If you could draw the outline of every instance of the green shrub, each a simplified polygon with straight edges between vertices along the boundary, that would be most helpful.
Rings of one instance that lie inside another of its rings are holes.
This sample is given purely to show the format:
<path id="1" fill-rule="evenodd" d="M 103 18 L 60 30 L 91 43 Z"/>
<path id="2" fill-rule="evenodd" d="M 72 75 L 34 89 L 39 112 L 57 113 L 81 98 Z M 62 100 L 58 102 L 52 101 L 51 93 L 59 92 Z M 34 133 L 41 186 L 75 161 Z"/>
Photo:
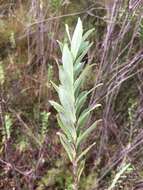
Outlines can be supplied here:
<path id="1" fill-rule="evenodd" d="M 94 66 L 92 65 L 87 65 L 82 61 L 84 57 L 87 53 L 92 44 L 87 41 L 88 36 L 93 32 L 93 29 L 89 30 L 84 35 L 83 30 L 82 22 L 79 18 L 72 37 L 71 38 L 68 26 L 66 24 L 66 30 L 68 38 L 69 43 L 65 42 L 63 43 L 59 42 L 62 53 L 62 65 L 58 64 L 59 70 L 59 76 L 60 84 L 58 87 L 56 84 L 52 83 L 54 87 L 58 94 L 60 100 L 60 104 L 54 101 L 50 101 L 51 105 L 56 109 L 58 113 L 57 118 L 58 123 L 62 131 L 63 132 L 58 132 L 59 137 L 62 144 L 64 148 L 68 155 L 73 167 L 73 176 L 74 180 L 73 189 L 77 190 L 80 177 L 84 168 L 85 160 L 85 156 L 90 149 L 95 145 L 95 142 L 89 146 L 84 149 L 82 145 L 86 139 L 95 128 L 99 120 L 94 122 L 89 128 L 85 129 L 86 124 L 88 120 L 90 113 L 96 108 L 100 106 L 100 104 L 97 104 L 91 107 L 84 109 L 86 100 L 88 96 L 92 91 L 93 89 L 88 91 L 84 91 L 80 88 L 85 80 L 89 70 Z"/>

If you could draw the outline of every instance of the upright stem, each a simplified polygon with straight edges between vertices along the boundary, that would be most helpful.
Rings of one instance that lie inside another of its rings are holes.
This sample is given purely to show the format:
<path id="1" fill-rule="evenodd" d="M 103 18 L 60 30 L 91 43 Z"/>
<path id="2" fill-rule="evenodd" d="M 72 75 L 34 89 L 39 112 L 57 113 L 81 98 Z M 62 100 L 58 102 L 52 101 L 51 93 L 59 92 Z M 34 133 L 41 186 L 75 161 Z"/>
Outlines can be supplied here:
<path id="1" fill-rule="evenodd" d="M 73 162 L 73 177 L 74 179 L 73 190 L 78 190 L 78 175 L 77 171 L 78 173 L 78 168 L 76 160 Z"/>

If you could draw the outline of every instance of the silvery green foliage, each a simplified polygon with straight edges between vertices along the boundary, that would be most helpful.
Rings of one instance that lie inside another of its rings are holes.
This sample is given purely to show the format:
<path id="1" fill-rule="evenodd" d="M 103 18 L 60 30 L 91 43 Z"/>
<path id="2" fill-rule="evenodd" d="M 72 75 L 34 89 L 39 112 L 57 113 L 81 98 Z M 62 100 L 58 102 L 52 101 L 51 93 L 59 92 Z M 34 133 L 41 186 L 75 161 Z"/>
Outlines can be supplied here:
<path id="1" fill-rule="evenodd" d="M 68 26 L 66 24 L 66 32 L 68 37 L 69 43 L 63 43 L 59 42 L 62 53 L 62 65 L 59 65 L 59 75 L 60 85 L 58 86 L 52 82 L 52 83 L 58 94 L 59 100 L 60 100 L 60 104 L 54 101 L 50 101 L 51 105 L 56 109 L 58 113 L 57 118 L 58 123 L 62 131 L 58 133 L 61 142 L 65 150 L 66 151 L 71 162 L 75 164 L 76 163 L 78 167 L 78 181 L 80 177 L 84 167 L 84 158 L 88 151 L 92 148 L 95 143 L 92 144 L 84 150 L 81 149 L 81 145 L 95 128 L 98 121 L 94 122 L 89 128 L 84 130 L 84 126 L 86 125 L 88 119 L 91 112 L 101 104 L 98 104 L 93 107 L 88 108 L 83 110 L 86 101 L 88 96 L 92 91 L 93 89 L 86 91 L 81 91 L 81 87 L 87 75 L 87 72 L 91 69 L 92 65 L 85 66 L 83 61 L 82 61 L 84 57 L 87 53 L 92 44 L 87 41 L 88 36 L 92 33 L 94 29 L 90 30 L 83 34 L 83 28 L 82 23 L 79 18 L 72 37 L 71 38 Z"/>

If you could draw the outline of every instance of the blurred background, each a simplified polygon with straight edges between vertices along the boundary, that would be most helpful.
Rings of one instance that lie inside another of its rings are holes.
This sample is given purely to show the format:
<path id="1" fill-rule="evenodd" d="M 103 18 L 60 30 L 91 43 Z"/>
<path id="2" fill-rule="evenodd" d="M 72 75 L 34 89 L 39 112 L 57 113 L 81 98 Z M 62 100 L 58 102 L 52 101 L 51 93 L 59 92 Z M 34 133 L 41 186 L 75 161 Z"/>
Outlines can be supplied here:
<path id="1" fill-rule="evenodd" d="M 94 112 L 89 122 L 101 118 L 103 123 L 100 124 L 87 142 L 96 141 L 96 145 L 91 151 L 86 162 L 86 167 L 81 179 L 80 190 L 103 190 L 108 189 L 115 180 L 114 190 L 120 190 L 143 189 L 143 164 L 142 160 L 143 154 L 143 86 L 143 14 L 142 12 L 143 4 L 142 0 L 42 0 L 1 0 L 0 3 L 0 190 L 71 190 L 72 176 L 71 178 L 70 164 L 56 134 L 59 129 L 56 120 L 56 111 L 49 105 L 49 100 L 57 100 L 57 96 L 50 82 L 51 80 L 58 84 L 58 74 L 57 61 L 61 63 L 61 55 L 57 41 L 65 41 L 65 24 L 69 25 L 71 34 L 75 26 L 79 16 L 83 23 L 85 31 L 92 28 L 96 28 L 90 39 L 94 44 L 83 60 L 88 64 L 96 64 L 93 69 L 88 75 L 83 89 L 89 89 L 102 82 L 102 86 L 93 92 L 86 105 L 89 106 L 98 103 L 102 104 L 102 108 Z M 119 173 L 120 179 L 115 179 Z M 130 164 L 125 171 L 123 169 Z"/>

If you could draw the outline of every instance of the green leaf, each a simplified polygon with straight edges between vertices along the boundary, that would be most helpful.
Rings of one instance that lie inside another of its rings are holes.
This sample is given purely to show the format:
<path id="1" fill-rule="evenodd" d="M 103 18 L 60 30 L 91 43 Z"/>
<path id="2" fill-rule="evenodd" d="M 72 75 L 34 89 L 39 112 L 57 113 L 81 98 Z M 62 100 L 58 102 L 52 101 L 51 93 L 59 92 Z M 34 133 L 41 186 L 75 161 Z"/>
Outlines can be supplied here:
<path id="1" fill-rule="evenodd" d="M 66 26 L 66 32 L 70 43 L 71 43 L 71 39 L 69 29 L 68 25 L 66 23 L 65 28 Z"/>
<path id="2" fill-rule="evenodd" d="M 94 90 L 98 87 L 102 85 L 102 83 L 101 83 L 97 85 L 91 89 L 90 90 L 81 92 L 77 98 L 75 105 L 76 107 L 76 116 L 78 117 L 82 108 L 83 107 L 85 102 L 86 102 L 87 96 Z"/>
<path id="3" fill-rule="evenodd" d="M 61 105 L 54 101 L 49 101 L 50 104 L 56 109 L 58 113 L 64 113 L 64 109 Z"/>
<path id="4" fill-rule="evenodd" d="M 60 48 L 61 52 L 63 51 L 63 43 L 57 40 L 58 43 Z"/>
<path id="5" fill-rule="evenodd" d="M 127 164 L 125 164 L 115 176 L 110 187 L 109 186 L 108 190 L 111 190 L 115 188 L 115 186 L 119 180 L 121 176 L 122 176 L 125 171 L 126 173 L 126 170 L 132 165 L 129 163 Z"/>
<path id="6" fill-rule="evenodd" d="M 61 83 L 66 89 L 70 90 L 72 84 L 70 83 L 69 78 L 67 80 L 67 76 L 66 76 L 64 71 L 63 66 L 60 65 L 59 68 L 59 79 Z"/>
<path id="7" fill-rule="evenodd" d="M 82 41 L 78 52 L 77 58 L 81 55 L 90 44 L 89 45 L 89 41 Z"/>
<path id="8" fill-rule="evenodd" d="M 83 112 L 79 118 L 77 123 L 77 127 L 82 127 L 85 123 L 85 119 L 90 115 L 91 111 L 92 111 L 98 107 L 102 106 L 100 105 L 102 104 L 97 104 L 93 106 L 94 107 L 89 108 Z"/>
<path id="9" fill-rule="evenodd" d="M 82 159 L 88 152 L 96 143 L 91 144 L 88 148 L 87 148 L 83 151 L 82 152 L 78 157 L 76 161 L 77 161 L 77 164 L 81 159 L 82 161 Z"/>
<path id="10" fill-rule="evenodd" d="M 62 105 L 65 111 L 68 115 L 68 116 L 71 120 L 74 124 L 76 122 L 76 118 L 74 105 L 74 101 L 72 95 L 67 91 L 62 87 L 64 86 L 60 86 L 59 89 L 59 98 Z"/>
<path id="11" fill-rule="evenodd" d="M 95 31 L 94 27 L 93 29 L 88 30 L 83 36 L 83 41 L 85 41 L 93 31 Z"/>
<path id="12" fill-rule="evenodd" d="M 73 146 L 72 145 L 65 136 L 65 135 L 59 132 L 57 134 L 59 135 L 60 139 L 61 142 L 64 148 L 68 155 L 71 162 L 72 162 L 76 154 L 76 153 Z"/>
<path id="13" fill-rule="evenodd" d="M 94 65 L 95 64 L 91 65 L 87 65 L 80 75 L 77 79 L 74 84 L 74 87 L 75 97 L 77 97 L 79 93 L 81 86 L 81 84 L 83 84 L 87 75 L 89 71 Z"/>
<path id="14" fill-rule="evenodd" d="M 68 125 L 65 125 L 62 121 L 59 114 L 58 116 L 57 114 L 57 119 L 59 126 L 67 137 L 71 142 L 73 142 L 73 138 L 71 134 L 71 131 Z"/>
<path id="15" fill-rule="evenodd" d="M 85 91 L 81 92 L 77 98 L 75 103 L 76 111 L 76 116 L 79 117 L 80 112 L 85 103 L 87 99 L 87 97 L 88 91 Z"/>
<path id="16" fill-rule="evenodd" d="M 91 43 L 83 49 L 81 54 L 80 55 L 77 59 L 75 63 L 74 67 L 78 67 L 77 66 L 82 60 L 89 50 L 93 44 L 94 43 Z M 76 71 L 75 68 L 74 70 Z"/>
<path id="17" fill-rule="evenodd" d="M 68 114 L 66 111 L 63 115 L 62 113 L 59 115 L 62 122 L 64 126 L 64 127 L 68 128 L 69 131 L 71 136 L 72 136 L 73 141 L 76 141 L 77 137 L 76 129 L 73 122 L 72 122 L 68 116 Z"/>
<path id="18" fill-rule="evenodd" d="M 82 71 L 85 64 L 85 62 L 83 60 L 84 57 L 87 53 L 89 49 L 92 45 L 92 44 L 93 43 L 89 44 L 90 45 L 86 47 L 85 50 L 83 50 L 81 54 L 79 56 L 74 65 L 74 74 L 75 80 L 77 77 L 81 72 Z"/>
<path id="19" fill-rule="evenodd" d="M 69 93 L 72 97 L 72 98 L 74 102 L 74 93 L 72 81 L 71 82 L 69 77 L 67 77 L 67 75 L 64 70 L 62 66 L 59 66 L 59 78 L 61 83 L 65 90 L 69 92 Z"/>
<path id="20" fill-rule="evenodd" d="M 77 24 L 72 38 L 71 47 L 71 51 L 74 58 L 75 59 L 78 53 L 82 40 L 83 29 L 81 20 L 80 19 L 79 17 Z"/>
<path id="21" fill-rule="evenodd" d="M 71 84 L 73 84 L 73 59 L 70 51 L 67 44 L 65 43 L 63 48 L 63 52 L 62 61 L 63 65 L 64 73 L 67 78 L 66 77 L 66 81 L 67 79 L 71 81 Z"/>
<path id="22" fill-rule="evenodd" d="M 78 179 L 79 182 L 80 180 L 80 178 L 82 174 L 85 164 L 85 160 L 83 160 L 77 165 L 79 165 L 77 173 Z"/>
<path id="23" fill-rule="evenodd" d="M 96 128 L 97 124 L 98 123 L 102 121 L 103 120 L 99 120 L 95 121 L 88 129 L 85 130 L 87 131 L 84 132 L 78 137 L 76 147 L 78 147 L 82 141 L 83 144 L 83 141 L 87 140 L 86 139 L 92 131 Z"/>
<path id="24" fill-rule="evenodd" d="M 85 64 L 85 62 L 78 62 L 78 64 L 75 64 L 74 67 L 74 77 L 76 80 L 78 76 L 81 72 L 82 71 Z"/>
<path id="25" fill-rule="evenodd" d="M 50 81 L 52 85 L 58 94 L 58 86 L 52 81 Z"/>

